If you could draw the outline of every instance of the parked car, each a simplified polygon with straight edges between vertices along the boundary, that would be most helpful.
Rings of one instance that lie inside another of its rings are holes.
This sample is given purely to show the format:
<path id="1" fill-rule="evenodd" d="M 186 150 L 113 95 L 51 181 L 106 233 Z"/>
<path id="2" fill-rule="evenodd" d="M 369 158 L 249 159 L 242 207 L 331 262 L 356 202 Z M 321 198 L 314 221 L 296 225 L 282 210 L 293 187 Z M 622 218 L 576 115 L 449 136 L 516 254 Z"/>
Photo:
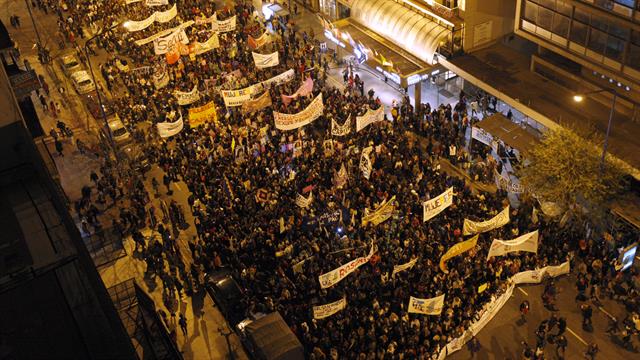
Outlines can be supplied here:
<path id="1" fill-rule="evenodd" d="M 142 148 L 138 143 L 130 142 L 120 147 L 121 154 L 124 159 L 129 162 L 130 168 L 134 171 L 140 173 L 146 173 L 150 169 L 151 165 Z"/>
<path id="2" fill-rule="evenodd" d="M 241 288 L 232 276 L 230 271 L 226 270 L 213 272 L 207 276 L 206 285 L 207 291 L 219 308 L 221 312 L 231 327 L 233 328 L 239 323 L 246 318 L 247 308 L 245 297 Z"/>
<path id="3" fill-rule="evenodd" d="M 83 101 L 87 109 L 94 118 L 99 121 L 103 121 L 103 118 L 98 99 L 97 98 L 97 91 L 93 91 L 82 96 Z M 115 111 L 110 100 L 102 92 L 101 97 L 102 105 L 104 112 L 106 118 L 109 119 L 115 116 Z"/>
<path id="4" fill-rule="evenodd" d="M 78 94 L 86 94 L 92 92 L 96 90 L 96 86 L 91 77 L 85 70 L 81 70 L 71 74 L 71 78 L 73 85 L 75 89 Z"/>
<path id="5" fill-rule="evenodd" d="M 65 76 L 70 77 L 73 73 L 84 70 L 83 65 L 78 58 L 75 53 L 71 52 L 67 52 L 59 57 L 57 59 L 59 65 Z"/>
<path id="6" fill-rule="evenodd" d="M 113 140 L 117 145 L 123 145 L 127 143 L 132 142 L 132 137 L 130 133 L 127 129 L 122 121 L 117 114 L 107 119 L 110 133 Z"/>

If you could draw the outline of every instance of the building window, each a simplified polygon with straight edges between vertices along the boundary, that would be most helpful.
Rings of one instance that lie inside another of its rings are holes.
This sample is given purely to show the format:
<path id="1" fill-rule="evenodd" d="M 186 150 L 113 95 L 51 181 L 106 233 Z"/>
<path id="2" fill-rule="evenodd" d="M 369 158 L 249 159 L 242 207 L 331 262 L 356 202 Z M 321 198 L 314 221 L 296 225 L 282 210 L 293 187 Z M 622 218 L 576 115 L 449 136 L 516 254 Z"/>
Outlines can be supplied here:
<path id="1" fill-rule="evenodd" d="M 586 24 L 590 23 L 590 14 L 581 9 L 577 7 L 575 8 L 574 19 L 582 22 Z"/>
<path id="2" fill-rule="evenodd" d="M 547 9 L 543 7 L 539 7 L 538 12 L 538 18 L 536 23 L 538 26 L 543 28 L 547 30 L 551 30 L 552 26 L 553 18 L 554 13 L 550 10 Z"/>
<path id="3" fill-rule="evenodd" d="M 565 38 L 567 38 L 570 21 L 569 18 L 556 13 L 554 17 L 553 22 L 552 32 Z"/>
<path id="4" fill-rule="evenodd" d="M 607 40 L 607 34 L 601 31 L 592 28 L 590 32 L 588 48 L 592 50 L 602 54 L 604 50 Z"/>
<path id="5" fill-rule="evenodd" d="M 572 7 L 570 4 L 560 0 L 558 0 L 557 3 L 557 12 L 567 16 L 571 16 L 572 11 Z"/>
<path id="6" fill-rule="evenodd" d="M 640 70 L 640 45 L 636 45 L 630 44 L 626 62 L 627 65 L 632 67 L 636 69 L 636 70 Z"/>
<path id="7" fill-rule="evenodd" d="M 624 41 L 619 39 L 614 36 L 609 36 L 607 42 L 606 51 L 605 56 L 613 60 L 620 61 L 622 60 L 622 56 L 624 51 Z"/>
<path id="8" fill-rule="evenodd" d="M 577 21 L 574 21 L 571 26 L 571 32 L 570 37 L 571 41 L 580 44 L 581 46 L 585 46 L 586 44 L 588 29 L 587 25 L 581 23 Z"/>
<path id="9" fill-rule="evenodd" d="M 538 5 L 530 1 L 527 1 L 525 5 L 524 18 L 528 21 L 534 23 L 536 23 L 538 11 Z"/>

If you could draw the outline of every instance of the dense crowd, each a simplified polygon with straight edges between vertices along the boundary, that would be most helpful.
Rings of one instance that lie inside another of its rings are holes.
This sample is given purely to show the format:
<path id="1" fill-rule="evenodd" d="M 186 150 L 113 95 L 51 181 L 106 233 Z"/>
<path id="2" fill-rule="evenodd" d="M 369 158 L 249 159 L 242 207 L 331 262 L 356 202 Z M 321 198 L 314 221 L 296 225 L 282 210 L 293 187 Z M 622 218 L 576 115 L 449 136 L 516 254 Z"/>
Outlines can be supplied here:
<path id="1" fill-rule="evenodd" d="M 477 180 L 492 179 L 493 169 L 501 167 L 480 144 L 469 154 L 462 151 L 471 114 L 464 94 L 456 106 L 411 106 L 407 97 L 387 111 L 384 122 L 372 124 L 363 130 L 338 137 L 331 135 L 331 120 L 341 124 L 382 105 L 373 91 L 365 92 L 363 83 L 347 68 L 343 91 L 326 83 L 331 57 L 321 52 L 314 38 L 284 18 L 265 23 L 256 17 L 251 4 L 238 1 L 235 7 L 216 11 L 219 21 L 237 15 L 237 31 L 220 34 L 220 47 L 191 59 L 184 55 L 177 64 L 166 65 L 164 56 L 153 55 L 153 45 L 137 46 L 132 42 L 197 17 L 209 18 L 216 10 L 210 1 L 186 0 L 178 2 L 179 16 L 167 23 L 156 23 L 142 31 L 131 33 L 116 28 L 98 40 L 98 46 L 116 55 L 100 67 L 117 112 L 143 143 L 151 161 L 165 170 L 163 179 L 153 179 L 153 193 L 171 192 L 173 182 L 183 181 L 189 188 L 189 209 L 183 209 L 174 201 L 162 201 L 159 211 L 152 204 L 142 176 L 116 170 L 115 164 L 107 164 L 92 180 L 98 189 L 97 200 L 89 187 L 83 190 L 83 200 L 75 207 L 87 220 L 82 229 L 90 233 L 89 224 L 98 224 L 95 203 L 126 196 L 127 203 L 111 226 L 123 236 L 131 233 L 147 264 L 147 273 L 161 277 L 169 308 L 175 301 L 174 291 L 190 294 L 203 286 L 204 274 L 230 268 L 246 292 L 246 315 L 279 311 L 303 344 L 310 359 L 426 359 L 464 332 L 482 307 L 503 291 L 509 278 L 520 271 L 561 264 L 569 258 L 590 283 L 625 302 L 630 312 L 638 311 L 639 277 L 615 272 L 613 259 L 618 255 L 612 242 L 585 240 L 585 231 L 559 227 L 552 219 L 531 217 L 535 201 L 525 196 L 506 226 L 481 235 L 475 251 L 449 260 L 447 275 L 438 269 L 438 260 L 451 246 L 464 240 L 461 229 L 464 219 L 489 220 L 509 204 L 505 192 L 487 193 L 473 190 L 468 182 L 440 170 L 442 156 L 469 169 Z M 143 19 L 158 9 L 139 2 L 124 6 L 121 1 L 65 1 L 68 11 L 58 9 L 60 33 L 68 43 L 84 37 L 82 30 L 109 26 L 124 19 Z M 273 84 L 267 88 L 273 106 L 250 113 L 239 107 L 226 107 L 218 89 L 239 89 L 271 78 L 289 69 L 294 69 L 296 78 L 284 84 Z M 298 113 L 321 93 L 324 103 L 324 115 L 297 131 L 284 132 L 274 128 L 273 112 Z M 541 232 L 538 253 L 511 254 L 486 260 L 491 239 L 510 239 L 537 229 Z M 368 264 L 329 289 L 321 289 L 317 277 L 369 252 L 373 242 L 378 249 Z M 256 70 L 247 41 L 249 35 L 256 38 L 266 31 L 273 31 L 271 42 L 258 50 L 264 55 L 278 50 L 281 64 L 267 69 Z M 439 317 L 407 313 L 408 297 L 432 298 L 445 293 L 445 307 Z M 455 193 L 453 205 L 427 222 L 422 221 L 422 203 L 453 186 Z M 378 225 L 361 226 L 363 213 L 394 196 L 396 209 L 392 218 Z M 188 126 L 188 107 L 200 106 L 214 100 L 218 110 L 218 119 L 193 128 Z M 185 212 L 192 212 L 197 238 L 188 240 L 193 262 L 186 265 L 175 241 L 186 227 Z M 179 112 L 187 123 L 179 134 L 162 140 L 148 124 L 175 120 Z M 347 308 L 326 319 L 314 320 L 310 307 L 347 298 Z M 134 70 L 143 67 L 168 69 L 170 85 L 157 90 L 148 73 Z M 312 94 L 285 104 L 280 96 L 294 93 L 308 76 L 314 81 Z M 373 170 L 368 180 L 359 169 L 360 151 L 373 145 Z M 177 105 L 174 91 L 190 91 L 196 85 L 201 99 L 188 106 Z M 206 26 L 193 26 L 188 29 L 189 38 L 203 42 L 212 34 Z M 393 267 L 417 258 L 416 266 L 391 278 Z M 313 201 L 307 209 L 296 206 L 297 195 L 313 193 Z M 146 226 L 158 231 L 160 238 L 146 241 L 139 231 Z M 346 185 L 336 187 L 335 180 L 343 164 L 349 176 Z M 241 76 L 227 76 L 238 69 Z"/>

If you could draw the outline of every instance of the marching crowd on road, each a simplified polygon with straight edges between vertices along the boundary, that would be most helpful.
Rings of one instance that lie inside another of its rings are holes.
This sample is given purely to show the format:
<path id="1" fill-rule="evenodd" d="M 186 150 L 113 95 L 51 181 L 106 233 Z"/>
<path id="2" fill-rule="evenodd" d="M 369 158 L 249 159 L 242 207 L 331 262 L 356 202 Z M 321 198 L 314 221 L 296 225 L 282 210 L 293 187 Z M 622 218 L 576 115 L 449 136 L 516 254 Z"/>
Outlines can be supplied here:
<path id="1" fill-rule="evenodd" d="M 448 259 L 445 273 L 438 262 L 449 249 L 465 240 L 464 222 L 491 219 L 510 205 L 505 192 L 488 193 L 473 191 L 468 183 L 440 170 L 440 157 L 462 163 L 467 130 L 471 123 L 471 100 L 461 93 L 457 106 L 411 106 L 407 97 L 387 110 L 352 70 L 346 69 L 344 90 L 335 89 L 326 81 L 332 60 L 304 30 L 287 19 L 264 21 L 257 17 L 251 2 L 237 1 L 235 6 L 216 10 L 211 1 L 187 0 L 151 7 L 140 1 L 124 6 L 122 0 L 66 0 L 61 8 L 56 2 L 39 0 L 37 8 L 47 8 L 58 15 L 62 41 L 77 46 L 87 30 L 127 20 L 141 20 L 177 5 L 177 15 L 164 22 L 155 22 L 138 32 L 115 28 L 99 38 L 97 46 L 113 54 L 100 68 L 117 113 L 141 142 L 150 161 L 163 169 L 163 178 L 151 178 L 152 190 L 145 188 L 145 175 L 125 171 L 121 164 L 105 159 L 99 174 L 94 172 L 75 207 L 87 234 L 101 229 L 100 212 L 109 203 L 119 207 L 119 216 L 108 225 L 121 236 L 131 235 L 147 266 L 147 276 L 161 278 L 166 305 L 174 317 L 176 298 L 202 290 L 206 275 L 220 269 L 230 269 L 245 291 L 244 316 L 279 311 L 300 340 L 310 359 L 430 359 L 454 339 L 461 337 L 483 309 L 505 291 L 511 278 L 520 272 L 571 262 L 572 273 L 578 273 L 578 288 L 585 329 L 591 325 L 588 302 L 607 296 L 623 302 L 630 316 L 608 330 L 629 339 L 640 330 L 639 307 L 640 278 L 633 268 L 623 273 L 616 270 L 617 249 L 633 240 L 621 236 L 613 241 L 601 241 L 581 227 L 561 226 L 552 218 L 531 215 L 539 212 L 535 200 L 525 194 L 518 209 L 508 208 L 509 222 L 482 234 L 468 253 Z M 236 18 L 236 28 L 218 35 L 219 44 L 200 54 L 176 44 L 167 54 L 155 55 L 153 44 L 135 45 L 137 41 L 198 18 L 186 31 L 190 41 L 205 44 L 215 33 L 211 24 Z M 535 348 L 523 343 L 523 357 L 544 360 L 547 343 L 553 343 L 561 359 L 567 346 L 566 318 L 555 314 L 538 326 Z M 535 250 L 487 258 L 492 239 L 514 239 L 537 230 L 540 241 Z M 432 299 L 443 295 L 445 300 L 440 312 L 430 315 L 417 313 L 409 307 L 409 298 Z M 453 188 L 452 205 L 424 222 L 424 204 Z M 189 189 L 188 209 L 163 196 L 158 210 L 151 200 L 166 192 L 170 196 L 177 181 L 183 181 Z M 323 285 L 318 277 L 364 256 L 367 263 L 352 273 Z M 175 243 L 189 225 L 185 213 L 192 213 L 197 236 L 189 241 L 190 263 Z M 230 105 L 220 92 L 248 88 L 263 83 L 241 106 Z M 491 177 L 501 160 L 493 160 L 489 147 L 474 151 L 488 166 L 478 176 Z M 345 307 L 325 318 L 314 316 L 313 307 L 332 303 L 346 298 Z M 297 114 L 290 118 L 306 124 L 286 132 L 275 126 L 276 114 Z M 278 60 L 267 68 L 257 68 L 253 53 L 278 54 Z M 553 279 L 545 279 L 544 304 L 553 311 L 555 295 Z M 360 129 L 355 120 L 382 109 L 384 117 Z M 158 125 L 183 123 L 179 130 L 168 135 L 156 132 Z M 315 105 L 321 98 L 321 114 L 312 119 L 304 117 Z M 213 109 L 204 122 L 194 115 L 211 104 Z M 475 337 L 468 345 L 472 353 L 480 351 L 481 345 Z M 594 359 L 598 344 L 590 344 L 584 355 Z M 141 233 L 147 227 L 160 235 L 147 240 Z M 393 268 L 417 259 L 414 265 L 398 273 Z M 266 32 L 272 32 L 267 43 L 255 43 Z M 180 313 L 180 327 L 186 335 L 186 321 Z M 378 215 L 386 203 L 393 211 Z M 525 320 L 529 303 L 520 306 Z"/>

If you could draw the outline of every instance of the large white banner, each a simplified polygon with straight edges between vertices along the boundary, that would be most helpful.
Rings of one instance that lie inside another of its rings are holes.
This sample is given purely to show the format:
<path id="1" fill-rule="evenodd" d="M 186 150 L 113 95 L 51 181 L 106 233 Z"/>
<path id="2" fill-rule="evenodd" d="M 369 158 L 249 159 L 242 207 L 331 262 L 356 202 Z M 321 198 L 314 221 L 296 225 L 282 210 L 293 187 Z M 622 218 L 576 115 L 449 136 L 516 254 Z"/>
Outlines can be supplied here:
<path id="1" fill-rule="evenodd" d="M 319 280 L 321 288 L 325 289 L 330 287 L 338 283 L 351 273 L 357 269 L 361 266 L 367 263 L 375 253 L 377 251 L 376 247 L 372 244 L 370 251 L 368 255 L 364 257 L 359 257 L 333 270 L 319 276 Z"/>
<path id="2" fill-rule="evenodd" d="M 267 88 L 271 85 L 273 84 L 277 85 L 285 83 L 290 81 L 295 77 L 295 73 L 293 69 L 290 69 L 276 76 L 264 81 L 260 83 L 262 87 Z M 259 90 L 262 91 L 262 88 Z"/>
<path id="3" fill-rule="evenodd" d="M 188 44 L 189 40 L 184 28 L 179 28 L 173 33 L 165 37 L 158 38 L 153 41 L 154 47 L 154 53 L 157 55 L 161 55 L 165 54 L 171 50 L 177 43 Z"/>
<path id="4" fill-rule="evenodd" d="M 341 125 L 340 125 L 334 120 L 336 119 L 332 119 L 331 126 L 332 135 L 335 136 L 345 136 L 349 134 L 351 130 L 351 118 L 349 118 Z"/>
<path id="5" fill-rule="evenodd" d="M 404 264 L 399 265 L 395 265 L 393 269 L 391 277 L 393 278 L 395 275 L 396 274 L 402 271 L 412 268 L 417 262 L 418 258 L 416 258 Z"/>
<path id="6" fill-rule="evenodd" d="M 232 17 L 224 20 L 217 20 L 212 22 L 212 30 L 221 33 L 232 31 L 236 29 L 236 14 Z"/>
<path id="7" fill-rule="evenodd" d="M 219 39 L 218 35 L 214 33 L 209 39 L 202 43 L 196 41 L 193 45 L 191 52 L 195 54 L 195 55 L 199 55 L 205 53 L 214 49 L 219 48 L 220 44 L 219 43 Z"/>
<path id="8" fill-rule="evenodd" d="M 423 203 L 423 221 L 427 221 L 440 213 L 452 204 L 454 194 L 453 191 L 453 186 L 446 190 L 446 191 L 434 198 Z"/>
<path id="9" fill-rule="evenodd" d="M 494 239 L 491 245 L 487 259 L 488 261 L 491 257 L 500 256 L 511 252 L 522 251 L 537 253 L 538 247 L 538 230 L 537 230 L 521 236 L 515 239 L 506 241 Z"/>
<path id="10" fill-rule="evenodd" d="M 279 85 L 287 82 L 293 79 L 295 76 L 294 70 L 290 69 L 276 76 L 259 83 L 250 86 L 243 89 L 233 90 L 220 90 L 227 107 L 231 107 L 240 106 L 251 99 L 253 95 L 261 92 L 272 84 Z"/>
<path id="11" fill-rule="evenodd" d="M 155 6 L 168 5 L 168 0 L 145 0 L 145 5 L 151 7 Z M 126 4 L 128 5 L 129 4 L 139 2 L 143 0 L 126 0 Z"/>
<path id="12" fill-rule="evenodd" d="M 185 29 L 193 25 L 194 21 L 188 21 L 186 22 L 181 24 L 175 27 L 161 31 L 155 34 L 143 39 L 134 41 L 134 42 L 137 46 L 141 46 L 154 41 L 154 40 L 167 35 L 175 32 L 179 29 Z"/>
<path id="13" fill-rule="evenodd" d="M 554 266 L 549 266 L 539 269 L 521 272 L 514 275 L 511 279 L 516 284 L 536 284 L 542 282 L 545 276 L 554 277 L 570 273 L 570 262 L 566 260 L 566 262 L 560 265 Z"/>
<path id="14" fill-rule="evenodd" d="M 324 107 L 323 103 L 322 94 L 321 92 L 305 109 L 298 113 L 294 114 L 286 114 L 273 111 L 275 127 L 280 130 L 293 130 L 311 123 L 323 114 Z"/>
<path id="15" fill-rule="evenodd" d="M 276 50 L 276 52 L 269 54 L 265 55 L 253 52 L 252 53 L 253 58 L 255 63 L 255 66 L 259 69 L 261 69 L 276 66 L 279 64 L 279 54 Z"/>
<path id="16" fill-rule="evenodd" d="M 428 315 L 438 315 L 442 312 L 444 305 L 445 294 L 432 298 L 426 299 L 416 298 L 412 296 L 410 297 L 408 309 L 408 313 L 416 313 Z"/>
<path id="17" fill-rule="evenodd" d="M 203 16 L 194 18 L 195 23 L 196 25 L 200 25 L 217 22 L 217 15 L 215 12 L 211 17 L 207 18 L 206 18 L 203 13 Z"/>
<path id="18" fill-rule="evenodd" d="M 370 124 L 375 122 L 384 121 L 384 106 L 382 106 L 376 110 L 368 109 L 366 113 L 362 116 L 356 117 L 356 131 L 358 132 L 363 129 Z"/>
<path id="19" fill-rule="evenodd" d="M 174 4 L 172 8 L 168 10 L 161 12 L 155 12 L 147 18 L 139 21 L 130 21 L 125 22 L 125 27 L 129 32 L 133 32 L 138 31 L 145 29 L 155 22 L 164 23 L 169 21 L 174 18 L 177 14 L 177 4 Z"/>
<path id="20" fill-rule="evenodd" d="M 484 129 L 476 127 L 472 127 L 472 139 L 475 139 L 490 147 L 494 148 L 496 145 L 493 139 L 493 136 L 484 130 Z"/>
<path id="21" fill-rule="evenodd" d="M 174 122 L 162 122 L 156 124 L 157 130 L 160 137 L 165 138 L 173 136 L 179 133 L 183 129 L 184 125 L 182 114 L 181 113 L 178 120 Z"/>
<path id="22" fill-rule="evenodd" d="M 491 219 L 486 221 L 480 222 L 476 222 L 469 220 L 465 218 L 463 226 L 463 236 L 472 235 L 478 233 L 483 233 L 503 226 L 510 221 L 509 212 L 509 205 L 504 210 Z"/>
<path id="23" fill-rule="evenodd" d="M 372 151 L 374 147 L 370 146 L 368 147 L 363 149 L 360 160 L 359 167 L 362 172 L 364 177 L 368 180 L 370 177 L 372 169 L 372 163 L 369 155 Z"/>
<path id="24" fill-rule="evenodd" d="M 330 316 L 342 310 L 346 307 L 347 302 L 345 296 L 340 300 L 327 304 L 313 307 L 313 313 L 314 319 L 322 319 Z"/>
<path id="25" fill-rule="evenodd" d="M 156 89 L 160 89 L 164 87 L 169 83 L 170 79 L 166 66 L 166 65 L 163 64 L 162 66 L 156 68 L 152 76 L 154 86 Z"/>
<path id="26" fill-rule="evenodd" d="M 179 105 L 188 105 L 193 103 L 200 99 L 200 94 L 198 90 L 197 85 L 194 85 L 194 88 L 189 92 L 175 91 L 174 94 L 177 100 Z"/>

